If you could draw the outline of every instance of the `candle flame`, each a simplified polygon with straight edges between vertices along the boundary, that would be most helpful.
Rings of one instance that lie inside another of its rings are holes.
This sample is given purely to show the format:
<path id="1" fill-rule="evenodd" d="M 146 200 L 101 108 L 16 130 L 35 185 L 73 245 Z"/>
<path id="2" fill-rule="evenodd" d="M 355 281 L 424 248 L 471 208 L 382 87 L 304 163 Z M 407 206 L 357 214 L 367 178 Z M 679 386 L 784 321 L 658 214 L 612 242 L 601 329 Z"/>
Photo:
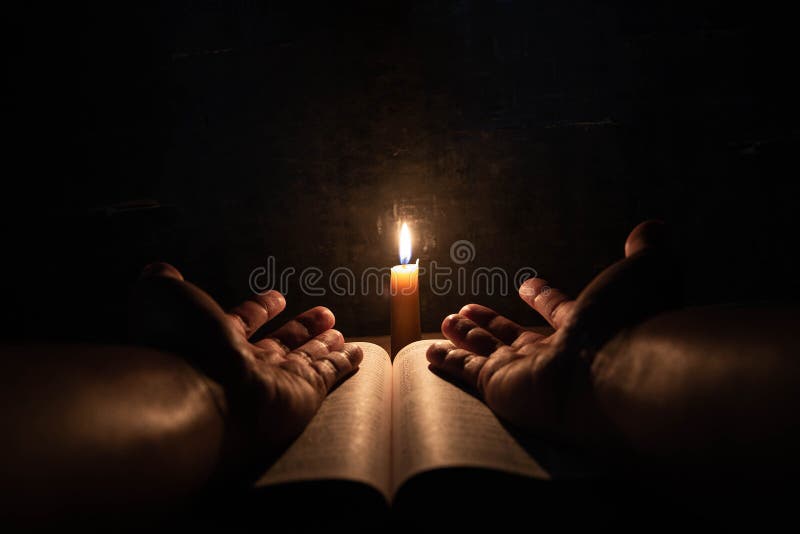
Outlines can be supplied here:
<path id="1" fill-rule="evenodd" d="M 399 248 L 400 264 L 407 264 L 411 259 L 411 235 L 408 227 L 406 223 L 403 223 L 401 228 L 399 242 Z"/>

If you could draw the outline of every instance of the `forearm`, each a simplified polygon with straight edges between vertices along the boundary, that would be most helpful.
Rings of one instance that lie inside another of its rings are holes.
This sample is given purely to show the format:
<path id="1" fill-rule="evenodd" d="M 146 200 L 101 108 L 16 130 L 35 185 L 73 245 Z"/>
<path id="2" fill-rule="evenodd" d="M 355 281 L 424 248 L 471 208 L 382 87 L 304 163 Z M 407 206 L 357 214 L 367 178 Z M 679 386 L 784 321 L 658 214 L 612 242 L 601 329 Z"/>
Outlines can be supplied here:
<path id="1" fill-rule="evenodd" d="M 800 415 L 796 409 L 800 402 L 800 365 L 793 337 L 800 326 L 796 309 L 715 308 L 678 311 L 657 316 L 617 336 L 600 351 L 592 362 L 590 403 L 595 424 L 603 429 L 612 442 L 654 465 L 687 467 L 695 472 L 698 466 L 719 472 L 746 471 L 748 475 L 765 475 L 771 469 L 799 471 L 796 453 Z"/>
<path id="2" fill-rule="evenodd" d="M 4 504 L 20 515 L 59 514 L 64 511 L 87 513 L 158 504 L 190 495 L 203 488 L 219 464 L 225 427 L 218 399 L 211 390 L 217 387 L 177 356 L 166 353 L 138 347 L 66 346 L 4 347 L 0 369 L 8 385 L 1 389 L 3 449 L 0 459 L 2 463 Z"/>

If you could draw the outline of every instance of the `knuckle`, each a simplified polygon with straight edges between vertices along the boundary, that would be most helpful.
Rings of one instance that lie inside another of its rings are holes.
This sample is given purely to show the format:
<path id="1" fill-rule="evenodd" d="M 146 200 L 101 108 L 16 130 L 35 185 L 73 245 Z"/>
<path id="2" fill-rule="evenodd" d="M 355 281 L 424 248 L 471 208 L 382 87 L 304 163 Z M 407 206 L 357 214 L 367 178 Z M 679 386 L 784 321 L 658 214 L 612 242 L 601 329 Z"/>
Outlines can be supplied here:
<path id="1" fill-rule="evenodd" d="M 324 354 L 328 352 L 330 348 L 330 344 L 328 339 L 324 337 L 318 337 L 311 340 L 305 345 L 309 354 Z"/>
<path id="2" fill-rule="evenodd" d="M 562 297 L 550 303 L 547 315 L 553 321 L 555 321 L 558 312 L 562 307 L 562 305 L 566 302 L 566 298 Z"/>
<path id="3" fill-rule="evenodd" d="M 292 338 L 298 341 L 308 339 L 310 336 L 310 332 L 309 328 L 300 318 L 296 318 L 287 324 L 287 330 Z"/>
<path id="4" fill-rule="evenodd" d="M 340 343 L 343 343 L 344 339 L 343 335 L 339 331 L 334 329 L 330 329 L 325 332 L 319 336 L 319 339 L 325 347 L 326 349 L 332 346 L 334 346 Z"/>
<path id="5" fill-rule="evenodd" d="M 318 361 L 329 362 L 337 374 L 343 374 L 349 371 L 351 367 L 349 358 L 347 356 L 344 352 L 336 351 L 329 354 L 324 358 Z"/>
<path id="6" fill-rule="evenodd" d="M 482 351 L 490 350 L 489 351 L 496 349 L 497 342 L 491 334 L 481 328 L 473 327 L 467 333 L 464 338 L 466 342 Z"/>
<path id="7" fill-rule="evenodd" d="M 329 359 L 327 358 L 315 361 L 313 365 L 317 375 L 322 382 L 325 389 L 326 390 L 335 383 L 339 373 L 336 365 Z"/>
<path id="8" fill-rule="evenodd" d="M 291 351 L 286 345 L 276 338 L 265 338 L 257 343 L 258 345 L 268 351 L 276 352 L 282 354 L 286 354 Z"/>
<path id="9" fill-rule="evenodd" d="M 467 318 L 460 315 L 456 315 L 454 320 L 452 324 L 453 328 L 457 334 L 463 337 L 467 337 L 473 330 L 477 325 L 473 322 Z"/>
<path id="10" fill-rule="evenodd" d="M 302 348 L 298 348 L 291 352 L 290 354 L 293 358 L 303 362 L 307 364 L 312 364 L 313 360 L 309 352 Z"/>
<path id="11" fill-rule="evenodd" d="M 464 349 L 457 348 L 448 351 L 445 357 L 445 363 L 446 363 L 452 366 L 460 365 L 463 361 L 470 353 Z"/>
<path id="12" fill-rule="evenodd" d="M 256 294 L 251 297 L 244 305 L 250 305 L 259 311 L 259 313 L 263 312 L 266 317 L 269 317 L 270 311 L 269 305 L 270 303 L 271 297 L 268 292 L 267 294 Z"/>
<path id="13" fill-rule="evenodd" d="M 455 349 L 456 347 L 449 341 L 439 341 L 430 346 L 430 350 L 442 352 L 446 354 Z"/>
<path id="14" fill-rule="evenodd" d="M 476 382 L 480 372 L 487 362 L 486 358 L 474 354 L 470 354 L 465 357 L 463 364 L 464 370 L 466 374 L 471 380 Z"/>
<path id="15" fill-rule="evenodd" d="M 508 328 L 510 322 L 506 318 L 499 315 L 497 315 L 488 322 L 488 326 L 490 330 L 495 330 L 502 331 Z"/>

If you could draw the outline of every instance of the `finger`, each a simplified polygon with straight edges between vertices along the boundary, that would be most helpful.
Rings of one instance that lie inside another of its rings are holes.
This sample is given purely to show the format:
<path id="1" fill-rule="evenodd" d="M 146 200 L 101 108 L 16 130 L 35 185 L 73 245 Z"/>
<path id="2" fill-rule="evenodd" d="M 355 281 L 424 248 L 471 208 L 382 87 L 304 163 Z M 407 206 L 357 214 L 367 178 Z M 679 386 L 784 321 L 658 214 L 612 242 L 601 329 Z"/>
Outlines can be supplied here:
<path id="1" fill-rule="evenodd" d="M 516 323 L 499 314 L 490 308 L 477 304 L 467 304 L 459 311 L 459 315 L 465 316 L 506 344 L 511 345 L 527 331 L 522 327 Z"/>
<path id="2" fill-rule="evenodd" d="M 249 337 L 268 321 L 284 310 L 286 303 L 285 299 L 281 293 L 275 290 L 271 290 L 263 294 L 257 294 L 230 310 L 229 313 L 236 323 L 242 327 L 246 336 Z"/>
<path id="3" fill-rule="evenodd" d="M 575 300 L 573 300 L 559 290 L 550 287 L 547 281 L 537 277 L 526 280 L 520 287 L 519 292 L 521 298 L 538 312 L 556 329 L 560 328 L 570 319 Z"/>
<path id="4" fill-rule="evenodd" d="M 627 240 L 626 251 L 629 256 L 609 266 L 585 287 L 577 300 L 570 321 L 570 335 L 564 339 L 587 353 L 594 353 L 609 339 L 622 329 L 636 324 L 649 317 L 680 305 L 682 294 L 682 276 L 664 236 L 658 237 L 663 228 L 659 222 L 649 221 L 636 227 Z"/>
<path id="5" fill-rule="evenodd" d="M 472 320 L 464 316 L 456 314 L 453 314 L 446 317 L 442 324 L 442 333 L 458 347 L 484 355 L 490 354 L 504 343 L 485 329 L 479 326 Z"/>
<path id="6" fill-rule="evenodd" d="M 510 320 L 498 314 L 493 310 L 487 307 L 476 304 L 469 304 L 460 309 L 460 315 L 463 315 L 472 320 L 485 329 L 504 343 L 515 348 L 542 341 L 546 336 L 542 334 L 530 331 Z"/>
<path id="7" fill-rule="evenodd" d="M 301 314 L 294 319 L 288 322 L 264 339 L 254 344 L 267 350 L 281 350 L 285 353 L 286 349 L 291 350 L 300 346 L 316 336 L 332 328 L 335 323 L 335 318 L 332 312 L 327 308 L 320 306 L 311 309 Z"/>
<path id="8" fill-rule="evenodd" d="M 311 364 L 318 375 L 322 377 L 324 384 L 328 392 L 334 385 L 357 369 L 363 358 L 363 353 L 361 348 L 357 344 L 350 344 L 344 344 L 339 350 L 335 350 L 315 359 Z"/>
<path id="9" fill-rule="evenodd" d="M 326 356 L 332 351 L 337 351 L 342 349 L 344 345 L 344 337 L 339 331 L 331 329 L 324 332 L 286 354 L 286 359 L 296 359 L 303 360 L 310 364 L 317 359 Z"/>
<path id="10" fill-rule="evenodd" d="M 667 228 L 664 222 L 657 220 L 649 220 L 641 223 L 632 230 L 626 240 L 625 245 L 625 256 L 628 257 L 644 249 L 654 247 L 668 247 L 669 238 Z"/>
<path id="11" fill-rule="evenodd" d="M 155 262 L 149 264 L 144 267 L 140 275 L 140 279 L 151 277 L 159 277 L 157 276 L 173 278 L 181 281 L 185 280 L 179 270 L 170 264 L 163 262 Z"/>
<path id="12" fill-rule="evenodd" d="M 460 382 L 478 391 L 479 377 L 482 369 L 489 359 L 484 356 L 477 355 L 471 351 L 455 347 L 451 342 L 438 342 L 431 345 L 428 349 L 426 355 L 432 369 L 439 372 L 446 377 Z"/>

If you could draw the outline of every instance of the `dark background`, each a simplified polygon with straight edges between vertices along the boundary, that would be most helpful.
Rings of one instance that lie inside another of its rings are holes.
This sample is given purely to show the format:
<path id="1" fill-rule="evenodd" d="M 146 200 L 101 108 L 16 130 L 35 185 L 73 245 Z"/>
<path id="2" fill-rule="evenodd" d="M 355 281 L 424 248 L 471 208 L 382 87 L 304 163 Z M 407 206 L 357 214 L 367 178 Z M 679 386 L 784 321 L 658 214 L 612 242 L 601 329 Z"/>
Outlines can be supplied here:
<path id="1" fill-rule="evenodd" d="M 681 246 L 688 302 L 695 304 L 749 300 L 795 300 L 800 292 L 795 270 L 798 127 L 796 38 L 791 16 L 760 3 L 739 8 L 726 2 L 660 3 L 465 1 L 334 2 L 324 6 L 303 2 L 176 2 L 163 6 L 31 6 L 6 12 L 7 134 L 4 187 L 4 300 L 10 315 L 4 333 L 11 338 L 114 340 L 124 337 L 126 295 L 141 266 L 158 258 L 173 263 L 226 306 L 248 296 L 248 274 L 274 255 L 278 268 L 317 266 L 326 274 L 339 265 L 359 270 L 397 264 L 397 221 L 409 221 L 415 234 L 414 258 L 449 264 L 450 243 L 461 238 L 473 242 L 478 255 L 466 266 L 533 267 L 544 277 L 573 294 L 621 253 L 627 231 L 641 219 L 655 217 L 669 221 Z M 299 293 L 295 277 L 288 296 L 290 313 L 321 303 L 331 306 L 345 335 L 388 333 L 388 301 L 376 295 L 308 297 Z M 436 330 L 442 317 L 469 301 L 482 301 L 529 325 L 543 322 L 513 296 L 432 295 L 422 287 L 423 329 Z"/>

